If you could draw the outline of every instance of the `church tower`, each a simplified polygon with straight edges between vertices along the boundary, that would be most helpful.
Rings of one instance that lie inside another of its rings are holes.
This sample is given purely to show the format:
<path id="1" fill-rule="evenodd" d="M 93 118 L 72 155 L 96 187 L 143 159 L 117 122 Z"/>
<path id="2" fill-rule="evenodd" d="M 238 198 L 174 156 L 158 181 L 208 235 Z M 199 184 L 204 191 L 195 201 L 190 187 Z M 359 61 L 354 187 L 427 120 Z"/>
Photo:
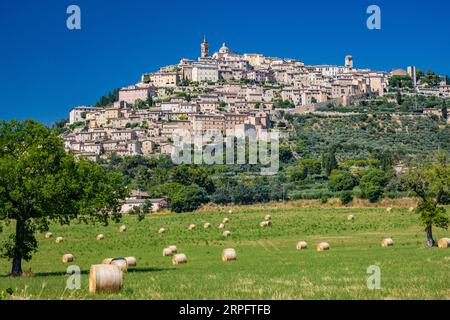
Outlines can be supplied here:
<path id="1" fill-rule="evenodd" d="M 209 55 L 209 45 L 206 39 L 206 37 L 204 37 L 203 43 L 201 45 L 201 57 L 204 58 L 208 57 Z"/>

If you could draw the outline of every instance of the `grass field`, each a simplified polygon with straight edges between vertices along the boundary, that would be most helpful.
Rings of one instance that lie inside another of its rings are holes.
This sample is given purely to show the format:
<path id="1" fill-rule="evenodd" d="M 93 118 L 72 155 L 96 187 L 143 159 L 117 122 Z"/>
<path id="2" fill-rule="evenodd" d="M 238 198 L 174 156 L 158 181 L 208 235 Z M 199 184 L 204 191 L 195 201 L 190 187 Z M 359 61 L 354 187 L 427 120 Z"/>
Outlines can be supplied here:
<path id="1" fill-rule="evenodd" d="M 20 299 L 450 299 L 450 249 L 423 248 L 424 232 L 415 215 L 408 213 L 407 208 L 395 208 L 388 214 L 384 208 L 276 208 L 268 205 L 266 209 L 251 207 L 239 207 L 230 214 L 226 210 L 179 214 L 154 215 L 138 223 L 135 217 L 124 217 L 122 223 L 106 226 L 73 224 L 69 226 L 52 226 L 53 239 L 45 239 L 44 234 L 38 234 L 39 249 L 30 263 L 24 263 L 24 270 L 34 272 L 32 277 L 13 278 L 5 276 L 10 270 L 10 261 L 0 259 L 0 291 L 12 288 L 14 292 L 11 298 Z M 90 295 L 88 289 L 88 274 L 90 265 L 100 263 L 105 257 L 136 256 L 139 265 L 124 275 L 124 289 L 119 293 Z M 82 268 L 81 290 L 65 290 L 67 266 L 60 261 L 63 253 L 72 253 L 75 257 L 74 263 Z M 173 267 L 170 257 L 162 257 L 162 248 L 173 244 L 177 245 L 178 251 L 187 254 L 188 264 Z M 381 267 L 381 290 L 367 289 L 367 269 L 371 264 Z M 238 261 L 224 263 L 220 257 L 222 249 L 234 246 L 238 255 Z M 225 230 L 231 230 L 232 237 L 225 239 L 217 227 L 224 217 L 231 219 Z M 260 228 L 259 223 L 267 213 L 271 214 L 273 225 L 269 228 Z M 332 248 L 326 252 L 317 252 L 314 245 L 326 240 Z M 379 241 L 390 236 L 396 244 L 392 247 L 382 248 Z M 302 251 L 296 251 L 296 243 L 301 240 L 308 241 L 309 249 Z M 450 236 L 448 231 L 435 229 L 435 238 Z M 2 242 L 13 229 L 10 225 L 0 236 Z M 66 239 L 62 244 L 55 244 L 55 237 L 61 235 Z M 120 224 L 127 224 L 128 232 L 118 233 Z M 105 241 L 96 241 L 97 233 L 105 234 Z M 204 222 L 209 222 L 214 226 L 207 230 L 203 229 Z M 187 231 L 190 223 L 198 225 L 194 231 Z M 348 213 L 355 216 L 354 222 L 346 220 Z M 157 234 L 160 227 L 167 229 L 164 235 Z"/>

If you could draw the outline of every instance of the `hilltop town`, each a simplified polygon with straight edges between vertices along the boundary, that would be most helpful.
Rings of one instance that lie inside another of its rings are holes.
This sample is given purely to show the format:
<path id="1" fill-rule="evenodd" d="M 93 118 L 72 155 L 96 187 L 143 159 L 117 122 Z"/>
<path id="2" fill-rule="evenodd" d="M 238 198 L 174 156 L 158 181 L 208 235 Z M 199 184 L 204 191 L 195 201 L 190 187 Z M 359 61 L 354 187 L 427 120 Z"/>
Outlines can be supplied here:
<path id="1" fill-rule="evenodd" d="M 269 129 L 281 121 L 286 122 L 281 116 L 287 113 L 299 113 L 314 112 L 321 106 L 330 105 L 349 106 L 363 99 L 382 97 L 389 91 L 389 82 L 394 77 L 413 79 L 414 93 L 450 97 L 450 87 L 446 81 L 440 82 L 438 87 L 418 87 L 416 81 L 416 68 L 409 66 L 407 70 L 397 69 L 390 72 L 354 68 L 353 56 L 347 55 L 342 66 L 324 65 L 306 65 L 299 60 L 263 56 L 259 54 L 239 54 L 234 52 L 224 43 L 218 51 L 211 54 L 206 37 L 201 44 L 200 56 L 195 60 L 182 58 L 177 65 L 164 66 L 155 72 L 143 74 L 138 83 L 119 89 L 117 100 L 106 106 L 79 106 L 70 110 L 68 129 L 63 135 L 66 150 L 94 161 L 114 153 L 119 156 L 162 154 L 171 154 L 173 147 L 171 139 L 173 132 L 180 128 L 194 133 L 231 135 L 237 130 L 254 129 L 257 133 L 264 129 Z M 431 109 L 427 112 L 439 115 L 440 110 Z"/>

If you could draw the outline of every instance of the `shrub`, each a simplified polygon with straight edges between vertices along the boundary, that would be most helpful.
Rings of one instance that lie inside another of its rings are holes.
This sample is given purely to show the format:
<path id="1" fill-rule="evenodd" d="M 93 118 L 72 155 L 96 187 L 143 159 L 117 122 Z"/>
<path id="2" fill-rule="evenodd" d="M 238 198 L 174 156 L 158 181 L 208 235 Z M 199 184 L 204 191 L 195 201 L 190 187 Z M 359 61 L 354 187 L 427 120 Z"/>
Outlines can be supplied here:
<path id="1" fill-rule="evenodd" d="M 340 195 L 340 200 L 343 205 L 346 205 L 352 202 L 353 198 L 352 192 L 350 191 L 343 191 Z"/>

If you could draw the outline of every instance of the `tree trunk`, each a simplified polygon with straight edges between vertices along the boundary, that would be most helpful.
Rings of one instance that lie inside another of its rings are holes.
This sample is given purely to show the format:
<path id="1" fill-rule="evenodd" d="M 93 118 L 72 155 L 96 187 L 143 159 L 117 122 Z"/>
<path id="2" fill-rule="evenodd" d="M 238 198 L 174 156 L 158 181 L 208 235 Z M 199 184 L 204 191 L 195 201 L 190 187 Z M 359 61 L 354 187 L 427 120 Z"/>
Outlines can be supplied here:
<path id="1" fill-rule="evenodd" d="M 425 230 L 426 231 L 427 239 L 426 243 L 427 247 L 432 247 L 436 244 L 433 238 L 432 230 L 432 226 L 430 225 L 431 226 L 427 226 Z"/>
<path id="2" fill-rule="evenodd" d="M 23 272 L 22 269 L 22 251 L 24 247 L 25 231 L 25 222 L 19 219 L 17 220 L 16 221 L 16 230 L 15 245 L 13 254 L 12 267 L 11 275 L 14 276 L 21 276 Z"/>

